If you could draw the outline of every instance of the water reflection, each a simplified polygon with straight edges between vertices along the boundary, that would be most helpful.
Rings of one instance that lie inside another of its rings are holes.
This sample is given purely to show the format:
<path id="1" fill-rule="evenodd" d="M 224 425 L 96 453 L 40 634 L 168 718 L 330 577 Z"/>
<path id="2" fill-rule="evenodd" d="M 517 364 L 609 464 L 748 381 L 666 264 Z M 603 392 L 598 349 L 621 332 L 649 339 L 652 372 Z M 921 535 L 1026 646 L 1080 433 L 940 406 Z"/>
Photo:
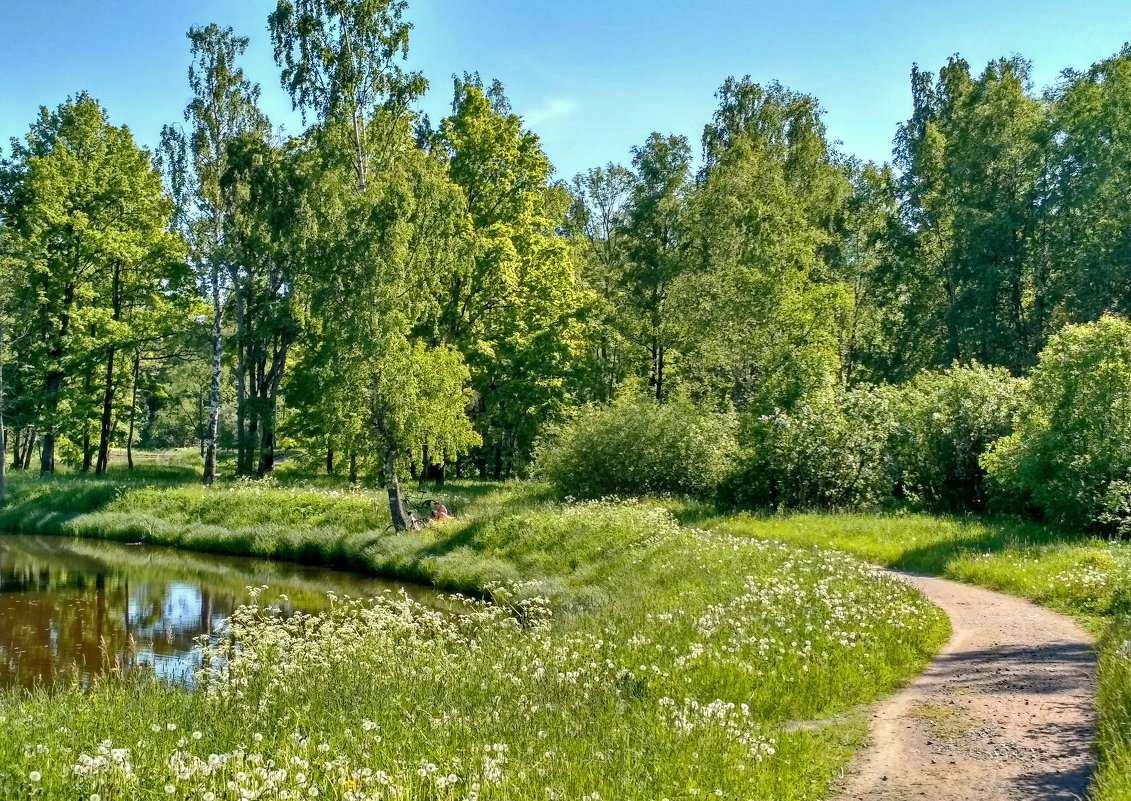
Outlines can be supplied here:
<path id="1" fill-rule="evenodd" d="M 402 588 L 398 585 L 326 570 L 247 559 L 224 558 L 165 549 L 53 537 L 0 535 L 0 687 L 30 687 L 70 676 L 82 682 L 117 666 L 149 665 L 160 675 L 171 680 L 184 680 L 196 665 L 195 638 L 220 633 L 233 608 L 249 601 L 247 586 L 269 585 L 260 602 L 271 602 L 286 614 L 296 610 L 319 611 L 328 605 L 327 591 L 359 598 Z M 435 597 L 422 588 L 405 588 L 425 601 Z"/>

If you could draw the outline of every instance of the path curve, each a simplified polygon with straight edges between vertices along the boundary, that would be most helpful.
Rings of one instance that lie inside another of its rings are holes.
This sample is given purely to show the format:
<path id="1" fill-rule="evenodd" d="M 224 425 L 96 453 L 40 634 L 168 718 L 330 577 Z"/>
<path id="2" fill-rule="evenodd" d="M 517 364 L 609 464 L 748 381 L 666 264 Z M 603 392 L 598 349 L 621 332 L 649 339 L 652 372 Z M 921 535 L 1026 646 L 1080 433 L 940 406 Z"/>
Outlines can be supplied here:
<path id="1" fill-rule="evenodd" d="M 1093 742 L 1095 653 L 1092 640 L 1072 619 L 1018 598 L 941 579 L 894 573 L 915 586 L 948 614 L 953 629 L 951 638 L 918 679 L 874 709 L 869 745 L 850 766 L 838 801 L 1067 801 L 1084 797 L 1094 764 Z"/>

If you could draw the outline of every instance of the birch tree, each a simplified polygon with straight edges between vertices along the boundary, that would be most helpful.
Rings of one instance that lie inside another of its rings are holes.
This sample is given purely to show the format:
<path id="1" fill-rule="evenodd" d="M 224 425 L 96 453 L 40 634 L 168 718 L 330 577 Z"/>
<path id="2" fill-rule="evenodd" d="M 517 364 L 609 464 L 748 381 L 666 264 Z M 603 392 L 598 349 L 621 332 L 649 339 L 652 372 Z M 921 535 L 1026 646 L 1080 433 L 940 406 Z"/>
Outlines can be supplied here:
<path id="1" fill-rule="evenodd" d="M 190 246 L 190 256 L 199 277 L 203 293 L 210 300 L 212 315 L 211 363 L 212 373 L 203 480 L 205 485 L 213 484 L 216 477 L 224 343 L 223 322 L 226 289 L 230 281 L 231 262 L 224 251 L 224 223 L 231 214 L 230 199 L 221 191 L 220 180 L 226 167 L 228 143 L 245 132 L 262 134 L 269 129 L 269 122 L 258 107 L 259 87 L 247 79 L 236 63 L 248 46 L 248 38 L 236 36 L 232 29 L 212 25 L 191 28 L 188 33 L 193 61 L 187 74 L 192 97 L 184 112 L 188 131 L 168 126 L 163 131 L 163 153 L 170 182 L 178 202 L 177 222 Z M 243 370 L 240 364 L 237 404 L 242 407 L 246 391 L 242 383 Z M 243 325 L 242 309 L 236 305 L 237 325 Z M 241 418 L 237 439 L 243 440 L 245 433 Z"/>

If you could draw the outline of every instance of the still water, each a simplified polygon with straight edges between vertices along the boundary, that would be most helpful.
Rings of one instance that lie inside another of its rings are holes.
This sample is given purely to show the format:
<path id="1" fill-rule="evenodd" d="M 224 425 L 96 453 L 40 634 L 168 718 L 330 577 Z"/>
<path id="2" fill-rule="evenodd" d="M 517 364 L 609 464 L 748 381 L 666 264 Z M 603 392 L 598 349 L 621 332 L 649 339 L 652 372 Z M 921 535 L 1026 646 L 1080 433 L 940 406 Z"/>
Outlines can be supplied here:
<path id="1" fill-rule="evenodd" d="M 322 611 L 328 604 L 327 591 L 359 598 L 403 590 L 400 585 L 334 571 L 244 558 L 221 557 L 154 547 L 55 537 L 0 534 L 0 687 L 31 687 L 61 679 L 85 682 L 117 663 L 125 667 L 146 665 L 171 682 L 187 679 L 198 663 L 194 637 L 220 634 L 232 609 L 249 601 L 248 586 L 268 585 L 259 602 L 272 604 L 285 613 Z M 429 590 L 409 586 L 403 589 L 426 603 L 437 598 Z"/>

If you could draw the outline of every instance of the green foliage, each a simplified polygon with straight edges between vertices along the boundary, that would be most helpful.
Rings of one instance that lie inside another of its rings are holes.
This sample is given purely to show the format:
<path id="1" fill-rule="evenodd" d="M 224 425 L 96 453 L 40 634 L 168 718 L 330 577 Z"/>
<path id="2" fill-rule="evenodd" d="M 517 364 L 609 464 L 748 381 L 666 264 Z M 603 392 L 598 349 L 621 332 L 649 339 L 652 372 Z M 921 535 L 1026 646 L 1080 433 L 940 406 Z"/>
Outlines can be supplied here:
<path id="1" fill-rule="evenodd" d="M 1060 318 L 1076 321 L 1093 320 L 1108 311 L 1125 316 L 1131 314 L 1131 294 L 1127 290 L 1127 232 L 1131 225 L 1131 210 L 1123 200 L 1131 177 L 1131 136 L 1126 135 L 1131 118 L 1131 47 L 1125 44 L 1118 53 L 1083 72 L 1068 71 L 1051 94 L 1053 124 L 1060 137 L 1057 154 L 1071 168 L 1059 171 L 1049 204 L 1063 211 L 1048 216 L 1042 229 L 1044 245 L 1054 257 L 1048 269 Z"/>
<path id="2" fill-rule="evenodd" d="M 733 417 L 706 411 L 682 395 L 662 404 L 630 388 L 621 393 L 608 405 L 592 405 L 582 408 L 572 420 L 549 429 L 536 449 L 535 473 L 550 482 L 561 495 L 582 498 L 660 494 L 710 495 L 731 467 L 736 450 Z"/>
<path id="3" fill-rule="evenodd" d="M 914 66 L 911 75 L 914 112 L 900 128 L 896 140 L 896 166 L 901 169 L 902 213 L 906 227 L 903 262 L 890 276 L 905 322 L 898 344 L 905 350 L 909 376 L 916 370 L 971 359 L 1021 370 L 1031 365 L 1047 320 L 1047 268 L 1034 244 L 1045 174 L 1049 131 L 1046 122 L 1046 107 L 1031 94 L 1029 63 L 1017 57 L 991 61 L 981 74 L 972 74 L 969 63 L 955 55 L 935 76 Z"/>
<path id="4" fill-rule="evenodd" d="M 1050 521 L 1069 528 L 1095 529 L 1103 520 L 1109 530 L 1123 526 L 1121 508 L 1125 495 L 1121 483 L 1131 478 L 1131 323 L 1111 315 L 1092 323 L 1066 327 L 1049 341 L 1030 377 L 1029 391 L 1020 411 L 1015 433 L 994 443 L 983 461 L 998 501 L 1014 506 L 1031 504 Z"/>
<path id="5" fill-rule="evenodd" d="M 903 495 L 931 510 L 951 512 L 979 510 L 986 505 L 985 472 L 978 460 L 991 442 L 1010 434 L 1026 383 L 1014 378 L 1003 368 L 989 368 L 974 364 L 967 366 L 955 365 L 943 371 L 921 373 L 897 389 L 896 415 L 899 427 L 892 443 L 893 458 Z"/>
<path id="6" fill-rule="evenodd" d="M 839 285 L 813 280 L 820 267 L 818 251 L 825 234 L 807 219 L 806 199 L 790 188 L 785 164 L 757 137 L 736 134 L 736 139 L 711 167 L 706 181 L 694 198 L 693 242 L 700 261 L 695 271 L 684 276 L 679 296 L 684 318 L 690 323 L 689 356 L 679 367 L 694 386 L 730 392 L 736 407 L 765 414 L 776 408 L 790 408 L 801 398 L 826 385 L 838 369 L 832 310 L 841 302 Z"/>
<path id="7" fill-rule="evenodd" d="M 1097 772 L 1093 783 L 1095 797 L 1103 801 L 1127 801 L 1131 796 L 1131 706 L 1131 617 L 1125 615 L 1108 627 L 1100 646 L 1100 658 L 1097 683 L 1097 705 L 1100 711 L 1097 727 L 1096 739 L 1099 746 Z"/>
<path id="8" fill-rule="evenodd" d="M 386 340 L 379 349 L 382 358 L 374 364 L 374 390 L 371 408 L 375 428 L 406 457 L 423 466 L 452 460 L 480 441 L 464 411 L 471 399 L 471 392 L 467 387 L 469 372 L 458 351 L 448 346 L 428 348 L 419 342 Z"/>
<path id="9" fill-rule="evenodd" d="M 483 445 L 479 457 L 485 469 L 489 458 L 496 477 L 522 471 L 541 425 L 559 418 L 571 395 L 568 380 L 585 331 L 577 319 L 584 293 L 576 279 L 571 253 L 555 230 L 561 220 L 560 190 L 550 185 L 552 168 L 536 135 L 524 127 L 521 117 L 511 111 L 499 81 L 485 89 L 477 75 L 456 79 L 451 115 L 442 121 L 435 140 L 448 156 L 448 177 L 462 192 L 470 224 L 465 253 L 437 294 L 438 307 L 433 325 L 441 339 L 459 349 L 470 367 L 470 382 L 477 396 L 471 416 Z"/>
<path id="10" fill-rule="evenodd" d="M 7 307 L 27 333 L 15 350 L 34 409 L 34 426 L 45 434 L 41 451 L 41 471 L 54 471 L 57 441 L 62 455 L 75 454 L 87 469 L 92 466 L 94 443 L 99 443 L 99 470 L 104 469 L 113 427 L 113 402 L 125 359 L 114 359 L 119 350 L 133 350 L 154 339 L 173 337 L 189 327 L 188 274 L 181 259 L 183 242 L 167 229 L 174 204 L 163 194 L 161 178 L 147 152 L 136 145 L 128 128 L 111 125 L 104 109 L 90 95 L 80 94 L 50 112 L 44 107 L 22 142 L 14 140 L 13 158 L 0 173 L 0 217 L 6 229 L 5 251 L 25 266 L 16 276 Z"/>
<path id="11" fill-rule="evenodd" d="M 729 476 L 721 489 L 720 498 L 725 505 L 753 509 L 782 510 L 804 508 L 833 509 L 867 508 L 880 505 L 890 498 L 893 483 L 888 446 L 897 423 L 892 389 L 881 387 L 860 387 L 849 390 L 828 390 L 814 394 L 798 404 L 792 411 L 746 418 L 740 440 L 745 453 L 742 467 Z"/>

